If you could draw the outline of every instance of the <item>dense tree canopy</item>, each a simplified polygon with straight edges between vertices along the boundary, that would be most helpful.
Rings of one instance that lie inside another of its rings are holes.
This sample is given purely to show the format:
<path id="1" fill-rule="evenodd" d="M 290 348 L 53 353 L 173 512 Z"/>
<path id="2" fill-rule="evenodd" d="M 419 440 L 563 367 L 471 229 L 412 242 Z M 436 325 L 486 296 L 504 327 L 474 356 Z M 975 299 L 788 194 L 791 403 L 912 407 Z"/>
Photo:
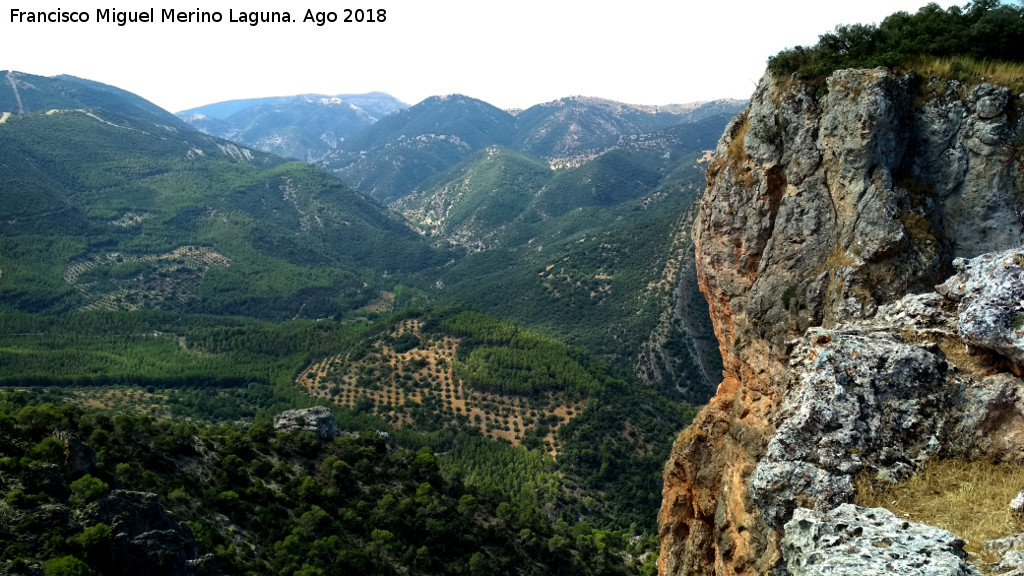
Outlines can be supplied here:
<path id="1" fill-rule="evenodd" d="M 550 574 L 579 575 L 652 573 L 653 556 L 644 564 L 636 559 L 653 546 L 653 540 L 631 541 L 626 534 L 556 519 L 538 507 L 537 486 L 528 481 L 508 492 L 481 480 L 474 487 L 446 473 L 431 448 L 400 450 L 375 431 L 324 442 L 311 433 L 276 432 L 267 424 L 207 426 L 126 415 L 111 416 L 67 404 L 40 403 L 36 394 L 0 392 L 0 484 L 5 494 L 5 517 L 0 523 L 0 564 L 6 573 L 28 573 L 41 563 L 46 574 L 128 574 L 139 567 L 116 564 L 117 531 L 127 530 L 114 514 L 107 523 L 95 521 L 104 502 L 132 497 L 125 490 L 148 492 L 191 531 L 207 572 L 229 574 Z M 551 462 L 537 454 L 531 463 L 507 447 L 503 458 L 519 479 L 550 477 Z M 472 463 L 497 456 L 478 441 L 465 444 L 461 461 L 476 474 L 488 474 L 489 468 L 474 468 Z M 71 453 L 95 454 L 75 462 Z"/>
<path id="2" fill-rule="evenodd" d="M 1001 4 L 998 0 L 978 0 L 962 6 L 952 6 L 945 10 L 935 3 L 928 4 L 916 13 L 898 12 L 887 17 L 878 25 L 870 24 L 840 25 L 834 31 L 821 35 L 813 48 L 800 46 L 782 51 L 769 59 L 767 68 L 776 75 L 794 75 L 805 80 L 820 80 L 835 70 L 845 68 L 897 67 L 904 64 L 911 58 L 923 56 L 944 57 L 965 56 L 980 60 L 1024 61 L 1024 5 Z"/>

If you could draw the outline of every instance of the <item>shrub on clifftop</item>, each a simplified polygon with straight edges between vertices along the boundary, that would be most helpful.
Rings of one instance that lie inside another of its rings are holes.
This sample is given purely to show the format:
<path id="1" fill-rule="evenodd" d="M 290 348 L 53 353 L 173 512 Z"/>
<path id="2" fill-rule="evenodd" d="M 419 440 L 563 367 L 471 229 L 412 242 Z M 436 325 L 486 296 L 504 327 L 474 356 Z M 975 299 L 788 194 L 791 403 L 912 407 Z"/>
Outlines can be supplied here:
<path id="1" fill-rule="evenodd" d="M 878 25 L 839 25 L 834 31 L 821 35 L 817 44 L 812 47 L 797 46 L 780 52 L 768 59 L 768 69 L 777 76 L 796 74 L 799 79 L 811 81 L 821 80 L 835 70 L 849 68 L 897 67 L 907 65 L 912 59 L 924 56 L 946 58 L 966 56 L 979 60 L 1024 61 L 1024 5 L 1005 5 L 996 0 L 978 0 L 962 6 L 952 6 L 945 10 L 932 2 L 915 13 L 898 12 L 887 17 Z"/>

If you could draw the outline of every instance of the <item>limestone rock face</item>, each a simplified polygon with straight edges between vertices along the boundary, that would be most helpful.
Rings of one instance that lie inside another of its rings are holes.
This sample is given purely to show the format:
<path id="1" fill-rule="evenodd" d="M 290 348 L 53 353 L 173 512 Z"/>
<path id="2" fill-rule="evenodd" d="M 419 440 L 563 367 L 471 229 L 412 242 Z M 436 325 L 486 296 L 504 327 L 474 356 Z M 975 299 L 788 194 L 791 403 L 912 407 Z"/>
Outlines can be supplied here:
<path id="1" fill-rule="evenodd" d="M 981 576 L 978 571 L 964 563 L 964 542 L 949 532 L 926 525 L 903 521 L 886 509 L 867 509 L 848 504 L 844 504 L 826 513 L 798 508 L 786 526 L 782 544 L 790 576 L 880 576 L 896 574 L 913 574 L 923 576 Z"/>
<path id="2" fill-rule="evenodd" d="M 334 417 L 329 408 L 321 406 L 311 408 L 285 411 L 276 417 L 274 423 L 275 430 L 290 432 L 296 432 L 307 431 L 315 433 L 321 440 L 328 440 L 336 438 L 339 434 Z"/>
<path id="3" fill-rule="evenodd" d="M 1012 249 L 1003 252 L 985 255 L 969 260 L 959 258 L 952 263 L 959 272 L 937 288 L 941 293 L 959 301 L 959 331 L 965 343 L 994 351 L 1006 357 L 1017 366 L 1024 366 L 1024 250 Z"/>
<path id="4" fill-rule="evenodd" d="M 948 409 L 949 396 L 958 396 L 955 379 L 948 379 L 946 362 L 941 356 L 892 337 L 859 333 L 855 330 L 834 330 L 811 328 L 794 351 L 793 375 L 799 380 L 776 414 L 779 424 L 751 478 L 750 494 L 770 526 L 781 527 L 799 505 L 810 505 L 831 508 L 850 500 L 854 494 L 853 475 L 868 467 L 878 475 L 896 482 L 908 477 L 920 463 L 937 452 L 954 415 Z"/>
<path id="5" fill-rule="evenodd" d="M 897 478 L 932 453 L 1011 453 L 1021 446 L 1011 423 L 1020 415 L 1019 380 L 1011 374 L 1015 315 L 1007 322 L 1013 291 L 998 292 L 1000 314 L 966 311 L 980 299 L 974 285 L 957 298 L 952 287 L 938 295 L 934 287 L 984 253 L 1015 249 L 1023 243 L 1024 162 L 1015 149 L 1022 141 L 1024 126 L 1007 112 L 1024 102 L 1002 86 L 970 86 L 879 70 L 839 70 L 828 79 L 825 97 L 799 82 L 764 76 L 747 110 L 731 122 L 718 146 L 693 232 L 699 285 L 708 302 L 723 361 L 723 379 L 714 397 L 676 442 L 667 466 L 659 525 L 662 542 L 660 574 L 765 574 L 784 566 L 781 548 L 782 528 L 797 507 L 829 509 L 851 498 L 850 477 L 862 469 Z M 985 327 L 969 351 L 964 349 L 964 314 L 1005 328 L 1001 333 Z M 1008 268 L 993 271 L 1009 289 L 1019 277 Z M 966 409 L 951 416 L 945 394 L 954 396 Z M 967 422 L 988 429 L 987 436 L 968 428 Z M 979 284 L 999 284 L 992 275 Z"/>

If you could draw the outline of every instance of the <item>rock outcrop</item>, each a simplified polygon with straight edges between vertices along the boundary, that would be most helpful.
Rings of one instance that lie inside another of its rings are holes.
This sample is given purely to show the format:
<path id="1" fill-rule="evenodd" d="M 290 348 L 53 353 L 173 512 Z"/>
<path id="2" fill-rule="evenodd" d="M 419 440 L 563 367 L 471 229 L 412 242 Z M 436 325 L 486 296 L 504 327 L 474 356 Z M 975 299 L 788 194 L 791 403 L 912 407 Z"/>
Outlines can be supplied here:
<path id="1" fill-rule="evenodd" d="M 1024 366 L 1024 256 L 1017 249 L 991 254 L 973 260 L 957 259 L 953 264 L 959 272 L 938 288 L 941 294 L 959 301 L 959 333 L 966 344 L 992 350 L 1006 357 L 1017 366 Z"/>
<path id="2" fill-rule="evenodd" d="M 1022 264 L 1014 259 L 1024 238 L 1022 215 L 1024 164 L 1018 152 L 1024 128 L 1015 111 L 1024 101 L 1005 88 L 984 84 L 974 86 L 877 70 L 839 70 L 828 79 L 825 97 L 799 82 L 764 76 L 747 110 L 730 124 L 718 147 L 694 231 L 700 288 L 708 301 L 724 364 L 723 380 L 715 396 L 677 441 L 665 470 L 664 499 L 659 521 L 662 543 L 660 574 L 764 574 L 783 569 L 783 527 L 799 508 L 827 511 L 853 498 L 852 477 L 864 470 L 889 478 L 902 478 L 928 456 L 960 454 L 1022 458 L 1020 357 Z M 955 274 L 936 294 L 935 285 Z"/>
<path id="3" fill-rule="evenodd" d="M 779 529 L 800 505 L 831 508 L 850 500 L 854 493 L 854 475 L 869 467 L 879 476 L 895 481 L 907 478 L 921 462 L 938 452 L 955 415 L 948 410 L 949 396 L 958 396 L 955 378 L 948 378 L 946 362 L 939 355 L 885 334 L 874 335 L 851 329 L 837 330 L 811 328 L 792 354 L 795 383 L 776 414 L 777 428 L 750 479 L 748 492 L 769 526 Z"/>
<path id="4" fill-rule="evenodd" d="M 92 473 L 95 469 L 96 464 L 95 457 L 95 451 L 89 446 L 84 443 L 76 435 L 63 431 L 55 431 L 52 435 L 54 439 L 61 443 L 64 447 L 66 469 L 73 474 L 83 474 Z"/>
<path id="5" fill-rule="evenodd" d="M 334 416 L 328 407 L 319 406 L 310 408 L 284 411 L 273 420 L 275 430 L 293 433 L 306 431 L 315 433 L 321 440 L 330 440 L 336 438 L 339 434 Z"/>
<path id="6" fill-rule="evenodd" d="M 111 574 L 121 574 L 135 576 L 185 576 L 196 574 L 195 566 L 198 560 L 197 547 L 191 528 L 183 522 L 179 522 L 160 505 L 156 494 L 119 490 L 115 490 L 100 500 L 84 514 L 84 523 L 89 524 L 104 523 L 112 528 L 113 540 L 110 546 L 108 564 L 112 569 Z"/>
<path id="7" fill-rule="evenodd" d="M 782 545 L 788 571 L 791 576 L 835 576 L 845 574 L 864 576 L 882 576 L 896 574 L 916 574 L 932 576 L 980 576 L 979 572 L 965 563 L 964 541 L 944 530 L 903 520 L 884 508 L 865 509 L 849 504 L 843 504 L 827 512 L 812 511 L 805 508 L 798 509 L 786 526 Z"/>

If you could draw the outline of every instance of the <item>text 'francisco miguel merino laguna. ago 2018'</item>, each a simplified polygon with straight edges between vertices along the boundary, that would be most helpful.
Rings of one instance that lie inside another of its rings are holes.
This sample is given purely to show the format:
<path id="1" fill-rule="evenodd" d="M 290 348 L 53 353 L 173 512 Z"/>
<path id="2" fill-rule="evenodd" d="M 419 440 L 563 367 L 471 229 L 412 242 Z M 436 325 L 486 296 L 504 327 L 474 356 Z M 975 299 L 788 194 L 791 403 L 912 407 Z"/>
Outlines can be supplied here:
<path id="1" fill-rule="evenodd" d="M 384 22 L 387 14 L 383 9 L 345 10 L 346 19 L 339 19 L 336 13 L 313 12 L 307 9 L 302 20 L 294 19 L 289 11 L 236 11 L 229 9 L 226 16 L 220 11 L 184 11 L 172 9 L 125 11 L 112 8 L 95 9 L 94 15 L 87 11 L 67 11 L 59 9 L 48 11 L 32 11 L 14 8 L 10 10 L 10 20 L 12 24 L 27 23 L 86 23 L 91 22 L 115 24 L 119 26 L 142 23 L 217 23 L 224 22 L 245 24 L 252 26 L 269 23 L 309 22 L 321 26 L 328 22 Z M 360 17 L 355 19 L 356 11 Z"/>

